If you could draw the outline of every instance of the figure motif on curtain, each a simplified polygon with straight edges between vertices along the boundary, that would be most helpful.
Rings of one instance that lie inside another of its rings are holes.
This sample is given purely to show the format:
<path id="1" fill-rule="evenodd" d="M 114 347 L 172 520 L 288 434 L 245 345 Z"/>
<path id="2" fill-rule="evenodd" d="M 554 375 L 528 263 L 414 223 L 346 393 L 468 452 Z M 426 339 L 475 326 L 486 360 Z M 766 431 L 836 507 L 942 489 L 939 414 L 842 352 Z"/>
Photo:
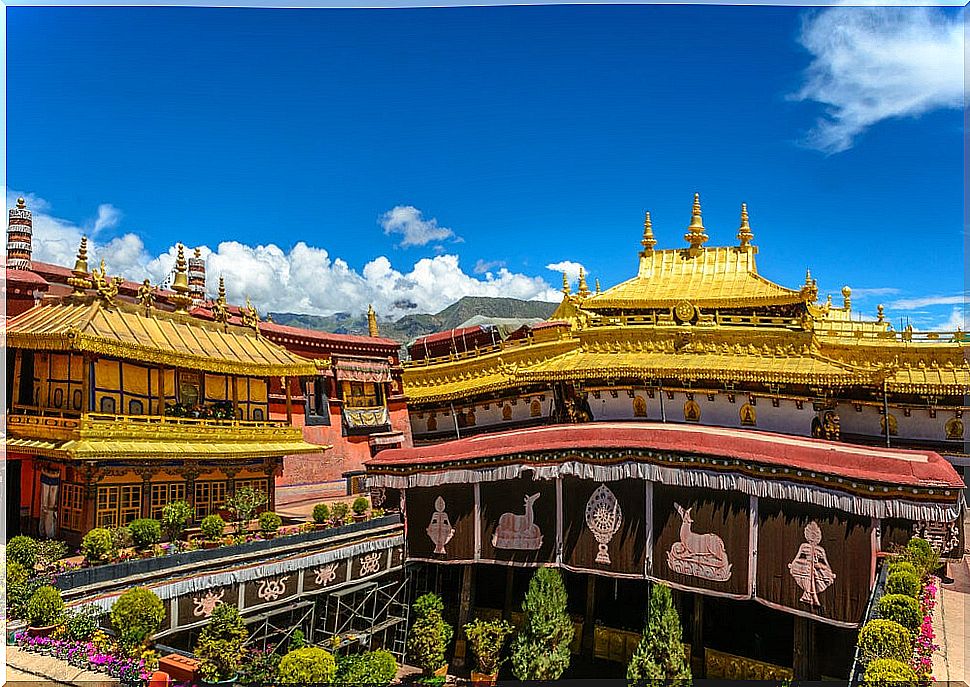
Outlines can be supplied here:
<path id="1" fill-rule="evenodd" d="M 712 533 L 700 534 L 692 532 L 691 508 L 685 509 L 675 502 L 674 507 L 682 519 L 679 536 L 681 540 L 673 544 L 667 554 L 667 562 L 670 569 L 677 573 L 714 581 L 723 582 L 730 578 L 733 566 L 728 560 L 723 541 L 718 535 Z"/>
<path id="2" fill-rule="evenodd" d="M 435 510 L 431 517 L 430 523 L 426 529 L 427 534 L 435 545 L 434 554 L 446 554 L 445 546 L 452 538 L 455 532 L 454 528 L 450 525 L 450 521 L 448 515 L 445 511 L 446 504 L 442 497 L 438 495 L 434 504 Z"/>
<path id="3" fill-rule="evenodd" d="M 795 557 L 788 566 L 792 576 L 803 591 L 800 601 L 816 606 L 820 605 L 818 594 L 822 592 L 832 584 L 836 577 L 827 560 L 826 552 L 820 544 L 822 537 L 822 532 L 817 522 L 811 521 L 804 530 L 806 542 L 801 544 Z"/>
<path id="4" fill-rule="evenodd" d="M 534 522 L 533 506 L 536 500 L 540 497 L 540 493 L 524 496 L 524 514 L 520 515 L 511 512 L 503 513 L 500 517 L 498 525 L 492 537 L 492 544 L 495 548 L 519 550 L 537 550 L 542 546 L 543 536 L 539 528 Z"/>

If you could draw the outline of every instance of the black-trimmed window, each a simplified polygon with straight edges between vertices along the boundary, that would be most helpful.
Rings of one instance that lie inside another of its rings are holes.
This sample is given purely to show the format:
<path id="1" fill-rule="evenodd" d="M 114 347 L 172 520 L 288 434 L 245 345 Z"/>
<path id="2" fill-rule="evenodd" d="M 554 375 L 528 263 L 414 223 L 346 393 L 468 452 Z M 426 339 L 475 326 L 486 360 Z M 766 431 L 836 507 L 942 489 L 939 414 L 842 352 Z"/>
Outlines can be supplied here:
<path id="1" fill-rule="evenodd" d="M 301 380 L 305 399 L 305 421 L 307 425 L 331 425 L 330 416 L 329 401 L 326 391 L 327 383 L 325 377 L 317 376 Z"/>

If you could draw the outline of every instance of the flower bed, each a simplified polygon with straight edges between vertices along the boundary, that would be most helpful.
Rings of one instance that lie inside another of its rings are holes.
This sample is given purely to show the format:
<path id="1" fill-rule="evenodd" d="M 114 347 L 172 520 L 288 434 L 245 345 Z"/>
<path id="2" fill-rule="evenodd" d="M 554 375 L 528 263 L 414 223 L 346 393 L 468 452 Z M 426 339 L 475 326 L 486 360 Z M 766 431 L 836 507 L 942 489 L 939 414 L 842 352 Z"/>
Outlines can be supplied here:
<path id="1" fill-rule="evenodd" d="M 77 668 L 104 673 L 125 683 L 139 683 L 149 679 L 154 668 L 151 659 L 125 657 L 119 653 L 116 646 L 105 634 L 88 641 L 78 641 L 48 637 L 30 637 L 26 631 L 14 633 L 14 644 L 23 650 L 60 659 Z"/>
<path id="2" fill-rule="evenodd" d="M 914 641 L 913 667 L 921 685 L 927 685 L 936 680 L 932 675 L 932 655 L 939 647 L 934 643 L 935 637 L 933 626 L 933 612 L 936 605 L 936 595 L 938 590 L 939 578 L 930 575 L 923 586 L 919 600 L 923 618 Z"/>

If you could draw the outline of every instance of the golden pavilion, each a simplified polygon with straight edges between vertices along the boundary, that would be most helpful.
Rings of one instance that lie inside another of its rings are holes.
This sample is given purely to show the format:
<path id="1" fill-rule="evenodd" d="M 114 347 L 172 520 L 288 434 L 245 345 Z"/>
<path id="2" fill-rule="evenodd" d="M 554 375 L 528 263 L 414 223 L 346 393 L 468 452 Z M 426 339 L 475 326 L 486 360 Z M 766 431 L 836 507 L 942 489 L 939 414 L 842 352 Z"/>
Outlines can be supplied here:
<path id="1" fill-rule="evenodd" d="M 21 523 L 24 530 L 76 542 L 90 528 L 120 526 L 140 517 L 158 517 L 166 503 L 184 498 L 194 505 L 196 519 L 222 510 L 228 494 L 245 485 L 265 490 L 274 506 L 274 481 L 284 456 L 322 451 L 321 446 L 305 442 L 301 430 L 289 421 L 270 421 L 270 380 L 316 375 L 323 364 L 297 355 L 261 336 L 254 308 L 244 313 L 243 324 L 232 323 L 223 297 L 218 301 L 213 322 L 190 316 L 191 299 L 183 247 L 179 246 L 173 288 L 174 313 L 155 306 L 156 291 L 146 284 L 133 304 L 118 297 L 119 278 L 88 269 L 86 246 L 83 239 L 70 282 L 74 292 L 62 298 L 50 297 L 6 322 L 6 344 L 8 351 L 6 446 L 8 465 L 19 462 Z"/>

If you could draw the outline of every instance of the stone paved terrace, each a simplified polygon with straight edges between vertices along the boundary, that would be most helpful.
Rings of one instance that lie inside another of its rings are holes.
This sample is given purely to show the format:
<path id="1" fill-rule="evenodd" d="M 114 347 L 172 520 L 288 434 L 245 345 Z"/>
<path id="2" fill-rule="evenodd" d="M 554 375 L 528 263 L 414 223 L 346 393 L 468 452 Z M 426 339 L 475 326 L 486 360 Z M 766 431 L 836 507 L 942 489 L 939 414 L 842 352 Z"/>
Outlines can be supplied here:
<path id="1" fill-rule="evenodd" d="M 954 582 L 942 585 L 939 602 L 934 613 L 934 626 L 937 636 L 936 640 L 940 647 L 933 657 L 933 674 L 937 681 L 955 684 L 970 682 L 970 611 L 970 554 L 957 563 L 950 563 L 949 574 Z"/>

